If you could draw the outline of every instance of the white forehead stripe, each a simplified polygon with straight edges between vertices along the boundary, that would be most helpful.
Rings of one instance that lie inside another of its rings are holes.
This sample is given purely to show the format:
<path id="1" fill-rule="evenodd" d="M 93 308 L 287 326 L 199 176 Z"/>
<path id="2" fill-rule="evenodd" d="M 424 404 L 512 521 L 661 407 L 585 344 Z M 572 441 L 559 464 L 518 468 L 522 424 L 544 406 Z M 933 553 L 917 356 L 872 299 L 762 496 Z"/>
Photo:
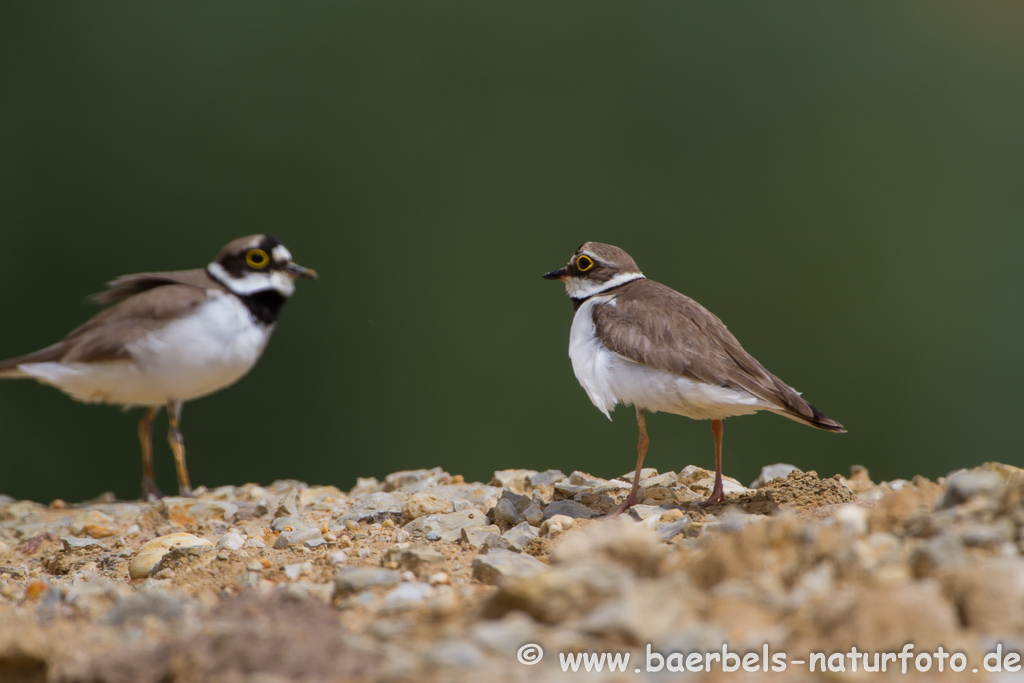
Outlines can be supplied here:
<path id="1" fill-rule="evenodd" d="M 279 244 L 273 248 L 272 253 L 273 259 L 278 262 L 291 262 L 292 256 L 289 250 L 283 245 Z"/>
<path id="2" fill-rule="evenodd" d="M 567 293 L 572 299 L 583 299 L 624 284 L 631 281 L 645 277 L 642 273 L 636 272 L 620 273 L 603 283 L 599 283 L 585 278 L 571 277 L 566 278 L 565 282 Z"/>

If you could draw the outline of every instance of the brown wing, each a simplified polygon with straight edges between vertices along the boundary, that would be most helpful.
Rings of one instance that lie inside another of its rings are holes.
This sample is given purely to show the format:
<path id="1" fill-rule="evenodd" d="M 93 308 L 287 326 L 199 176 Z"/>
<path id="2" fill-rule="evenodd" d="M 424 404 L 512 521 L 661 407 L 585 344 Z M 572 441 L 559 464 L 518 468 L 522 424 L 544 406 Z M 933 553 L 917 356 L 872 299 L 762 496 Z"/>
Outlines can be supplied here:
<path id="1" fill-rule="evenodd" d="M 150 332 L 160 329 L 176 318 L 187 314 L 208 299 L 207 290 L 185 284 L 165 284 L 148 289 L 104 310 L 66 336 L 64 340 L 34 353 L 0 362 L 0 372 L 10 371 L 25 363 L 56 361 L 71 362 L 99 362 L 130 358 L 127 345 L 143 338 Z"/>
<path id="2" fill-rule="evenodd" d="M 744 350 L 736 339 L 715 315 L 688 297 L 662 284 L 641 278 L 616 289 L 615 301 L 596 305 L 592 311 L 597 337 L 613 352 L 632 361 L 709 384 L 747 391 L 800 421 L 829 431 L 841 431 L 842 427 L 813 407 L 794 390 L 772 374 Z"/>
<path id="3" fill-rule="evenodd" d="M 159 287 L 170 284 L 181 284 L 204 290 L 209 289 L 228 291 L 223 285 L 211 277 L 204 268 L 191 270 L 132 274 L 119 277 L 109 283 L 107 290 L 93 295 L 90 299 L 99 303 L 109 303 Z"/>

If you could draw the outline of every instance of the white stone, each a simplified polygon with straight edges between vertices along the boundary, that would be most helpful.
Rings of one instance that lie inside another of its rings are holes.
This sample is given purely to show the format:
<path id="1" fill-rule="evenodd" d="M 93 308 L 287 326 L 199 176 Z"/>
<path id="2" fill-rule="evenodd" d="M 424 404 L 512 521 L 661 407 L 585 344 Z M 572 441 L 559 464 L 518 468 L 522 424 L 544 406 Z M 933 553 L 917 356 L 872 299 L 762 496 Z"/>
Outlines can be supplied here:
<path id="1" fill-rule="evenodd" d="M 223 535 L 218 541 L 216 545 L 218 550 L 222 550 L 235 551 L 239 550 L 243 547 L 245 540 L 240 534 L 230 532 Z"/>

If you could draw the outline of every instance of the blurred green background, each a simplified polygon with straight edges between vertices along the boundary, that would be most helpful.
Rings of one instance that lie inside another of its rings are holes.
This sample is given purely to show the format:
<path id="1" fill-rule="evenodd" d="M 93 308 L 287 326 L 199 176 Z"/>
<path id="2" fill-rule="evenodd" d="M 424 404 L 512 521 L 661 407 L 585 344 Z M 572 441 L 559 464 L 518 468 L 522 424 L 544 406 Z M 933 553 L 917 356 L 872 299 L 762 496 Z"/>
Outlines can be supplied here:
<path id="1" fill-rule="evenodd" d="M 264 231 L 285 240 L 299 263 L 319 269 L 321 281 L 302 282 L 261 362 L 238 386 L 186 405 L 183 424 L 193 483 L 209 486 L 286 478 L 351 487 L 357 477 L 436 465 L 486 482 L 495 468 L 580 469 L 609 478 L 633 468 L 637 426 L 631 409 L 618 409 L 611 424 L 593 407 L 573 376 L 566 349 L 572 310 L 561 285 L 540 279 L 587 240 L 607 241 L 629 250 L 646 274 L 693 297 L 720 316 L 754 356 L 851 431 L 837 437 L 766 414 L 729 421 L 725 434 L 725 471 L 748 484 L 762 465 L 785 460 L 827 476 L 864 463 L 876 479 L 939 474 L 992 459 L 1021 464 L 1024 212 L 1024 5 L 1015 4 L 585 2 L 96 4 L 6 3 L 0 11 L 0 224 L 2 235 L 0 358 L 21 354 L 55 341 L 96 310 L 83 299 L 119 273 L 203 266 L 233 237 Z M 25 381 L 0 383 L 0 494 L 79 501 L 109 489 L 125 499 L 139 496 L 138 412 L 77 404 L 48 387 Z M 664 470 L 714 463 L 709 425 L 661 413 L 650 418 L 650 466 Z M 176 489 L 162 414 L 155 430 L 159 480 L 166 493 Z"/>

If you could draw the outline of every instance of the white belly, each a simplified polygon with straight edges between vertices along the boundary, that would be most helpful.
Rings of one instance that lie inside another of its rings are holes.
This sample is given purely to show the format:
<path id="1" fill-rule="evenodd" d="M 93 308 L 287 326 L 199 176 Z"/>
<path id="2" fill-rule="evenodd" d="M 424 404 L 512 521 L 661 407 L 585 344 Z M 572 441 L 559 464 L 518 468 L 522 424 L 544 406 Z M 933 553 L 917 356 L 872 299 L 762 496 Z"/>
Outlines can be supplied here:
<path id="1" fill-rule="evenodd" d="M 610 418 L 610 412 L 619 403 L 635 406 L 651 412 L 667 412 L 697 419 L 717 419 L 753 413 L 769 407 L 766 403 L 747 392 L 699 382 L 682 376 L 648 367 L 613 353 L 597 338 L 591 312 L 596 304 L 608 301 L 613 297 L 595 297 L 586 301 L 575 313 L 570 333 L 569 353 L 575 375 L 595 406 Z"/>
<path id="2" fill-rule="evenodd" d="M 206 395 L 233 384 L 251 369 L 262 353 L 273 327 L 265 328 L 254 323 L 248 310 L 235 296 L 218 293 L 199 307 L 190 317 L 174 322 L 130 345 L 131 360 L 96 363 L 69 363 L 51 362 L 20 365 L 19 369 L 38 380 L 55 386 L 80 401 L 148 406 L 163 404 L 170 400 L 186 401 Z"/>

